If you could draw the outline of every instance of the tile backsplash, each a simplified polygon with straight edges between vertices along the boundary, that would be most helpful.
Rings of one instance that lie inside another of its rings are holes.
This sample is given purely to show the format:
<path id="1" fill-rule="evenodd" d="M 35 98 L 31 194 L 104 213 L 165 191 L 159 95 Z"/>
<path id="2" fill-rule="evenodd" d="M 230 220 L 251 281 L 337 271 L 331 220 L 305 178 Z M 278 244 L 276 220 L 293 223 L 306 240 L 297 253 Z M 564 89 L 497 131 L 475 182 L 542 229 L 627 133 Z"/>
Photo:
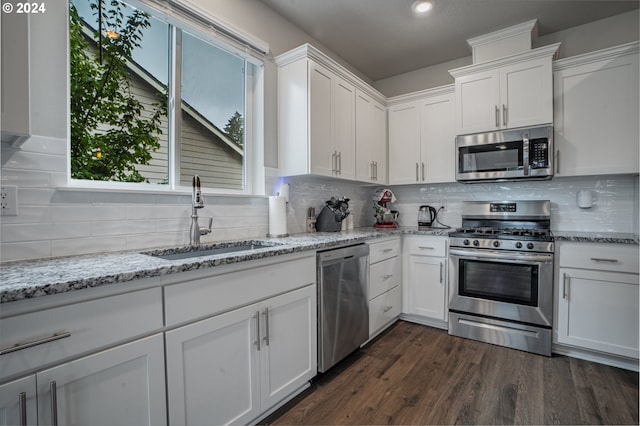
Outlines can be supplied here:
<path id="1" fill-rule="evenodd" d="M 66 188 L 67 142 L 62 139 L 33 136 L 18 150 L 2 143 L 1 156 L 2 165 L 1 176 L 3 185 L 18 186 L 18 216 L 1 216 L 0 229 L 0 259 L 4 261 L 21 260 L 187 244 L 189 236 L 191 194 L 134 193 Z M 557 178 L 550 181 L 494 184 L 442 184 L 391 186 L 398 200 L 391 208 L 400 211 L 399 224 L 409 226 L 416 226 L 418 207 L 423 204 L 446 207 L 439 217 L 442 223 L 455 227 L 461 224 L 461 206 L 463 200 L 480 200 L 549 199 L 552 203 L 552 229 L 557 230 L 638 233 L 638 177 L 626 175 Z M 287 207 L 288 231 L 293 234 L 305 232 L 307 207 L 315 207 L 316 215 L 332 196 L 349 198 L 355 227 L 372 226 L 374 222 L 372 203 L 375 190 L 381 187 L 328 178 L 305 176 L 281 178 L 267 177 L 266 194 L 275 194 L 284 183 L 290 183 L 290 202 Z M 214 216 L 213 232 L 202 239 L 204 243 L 231 239 L 264 238 L 268 232 L 268 199 L 264 197 L 207 196 L 205 192 L 205 207 L 198 212 L 201 217 Z M 594 198 L 594 207 L 580 210 L 575 200 L 578 190 L 590 190 Z"/>

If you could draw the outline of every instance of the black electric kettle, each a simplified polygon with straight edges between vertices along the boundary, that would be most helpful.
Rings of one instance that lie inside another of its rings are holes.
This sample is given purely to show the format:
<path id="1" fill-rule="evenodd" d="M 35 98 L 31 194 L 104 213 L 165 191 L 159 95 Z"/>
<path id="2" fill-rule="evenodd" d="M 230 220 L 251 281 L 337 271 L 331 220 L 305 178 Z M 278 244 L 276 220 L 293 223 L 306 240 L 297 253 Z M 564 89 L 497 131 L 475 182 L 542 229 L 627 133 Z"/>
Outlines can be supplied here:
<path id="1" fill-rule="evenodd" d="M 418 220 L 418 226 L 426 226 L 431 227 L 436 218 L 437 214 L 436 209 L 428 205 L 423 205 L 419 207 Z"/>

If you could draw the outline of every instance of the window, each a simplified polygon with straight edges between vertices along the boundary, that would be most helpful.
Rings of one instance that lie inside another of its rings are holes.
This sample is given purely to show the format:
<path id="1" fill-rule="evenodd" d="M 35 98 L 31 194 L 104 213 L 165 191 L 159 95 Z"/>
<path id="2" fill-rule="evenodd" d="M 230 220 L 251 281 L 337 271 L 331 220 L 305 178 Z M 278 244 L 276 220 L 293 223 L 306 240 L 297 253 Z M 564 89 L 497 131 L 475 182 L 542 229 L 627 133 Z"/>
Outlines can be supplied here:
<path id="1" fill-rule="evenodd" d="M 192 27 L 166 14 L 161 14 L 134 0 L 71 0 L 70 5 L 70 91 L 71 113 L 70 170 L 73 181 L 114 182 L 126 182 L 156 188 L 190 187 L 193 175 L 198 174 L 205 188 L 232 193 L 250 193 L 251 187 L 248 172 L 256 161 L 252 157 L 256 151 L 251 139 L 255 79 L 261 64 L 234 48 L 213 40 L 196 25 Z"/>

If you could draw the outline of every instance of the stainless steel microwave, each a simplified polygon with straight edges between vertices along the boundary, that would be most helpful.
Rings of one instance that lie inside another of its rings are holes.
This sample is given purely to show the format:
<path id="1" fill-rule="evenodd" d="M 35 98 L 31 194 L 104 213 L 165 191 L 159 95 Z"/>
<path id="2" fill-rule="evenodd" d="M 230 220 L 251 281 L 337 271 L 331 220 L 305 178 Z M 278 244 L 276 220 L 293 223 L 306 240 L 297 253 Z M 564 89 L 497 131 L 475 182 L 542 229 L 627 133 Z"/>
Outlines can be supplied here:
<path id="1" fill-rule="evenodd" d="M 464 183 L 534 179 L 540 180 L 552 178 L 554 169 L 553 164 L 553 126 L 540 126 L 538 127 L 512 129 L 487 133 L 457 136 L 456 141 L 456 180 Z"/>

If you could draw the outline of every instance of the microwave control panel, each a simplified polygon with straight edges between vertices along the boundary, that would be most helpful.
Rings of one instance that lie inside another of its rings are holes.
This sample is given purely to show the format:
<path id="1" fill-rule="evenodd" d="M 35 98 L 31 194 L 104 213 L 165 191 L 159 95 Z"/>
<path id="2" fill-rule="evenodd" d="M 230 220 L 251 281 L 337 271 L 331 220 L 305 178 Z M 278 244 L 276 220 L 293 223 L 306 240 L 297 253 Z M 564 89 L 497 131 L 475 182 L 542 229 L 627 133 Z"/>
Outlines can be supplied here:
<path id="1" fill-rule="evenodd" d="M 544 138 L 539 139 L 534 139 L 530 141 L 530 157 L 529 161 L 531 168 L 535 169 L 540 168 L 545 168 L 549 167 L 549 152 L 548 139 Z"/>

